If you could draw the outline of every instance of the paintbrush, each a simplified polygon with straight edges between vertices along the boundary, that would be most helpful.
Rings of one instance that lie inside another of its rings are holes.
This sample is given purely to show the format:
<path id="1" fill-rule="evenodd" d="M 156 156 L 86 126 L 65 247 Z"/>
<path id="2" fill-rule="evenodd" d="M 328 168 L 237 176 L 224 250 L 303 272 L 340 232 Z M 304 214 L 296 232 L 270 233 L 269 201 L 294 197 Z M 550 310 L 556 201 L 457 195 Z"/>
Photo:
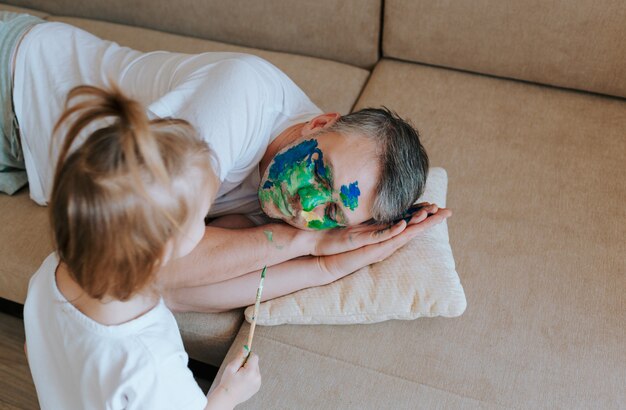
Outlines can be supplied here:
<path id="1" fill-rule="evenodd" d="M 253 337 L 258 313 L 263 289 L 263 284 L 266 272 L 266 266 L 264 266 L 261 275 L 259 286 L 257 290 L 256 299 L 252 319 L 251 326 L 246 345 L 244 345 L 245 352 L 245 358 L 241 366 L 245 365 L 251 351 Z"/>

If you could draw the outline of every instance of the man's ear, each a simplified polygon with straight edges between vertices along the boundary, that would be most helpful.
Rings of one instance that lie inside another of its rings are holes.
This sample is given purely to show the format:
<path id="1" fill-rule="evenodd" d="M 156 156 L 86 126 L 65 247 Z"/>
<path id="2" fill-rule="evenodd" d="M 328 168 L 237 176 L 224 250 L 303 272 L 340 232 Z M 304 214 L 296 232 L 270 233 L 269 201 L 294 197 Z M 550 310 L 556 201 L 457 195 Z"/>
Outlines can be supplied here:
<path id="1" fill-rule="evenodd" d="M 325 128 L 332 126 L 341 116 L 339 113 L 326 113 L 315 117 L 305 124 L 302 130 L 302 135 L 304 136 L 312 134 L 317 132 Z"/>

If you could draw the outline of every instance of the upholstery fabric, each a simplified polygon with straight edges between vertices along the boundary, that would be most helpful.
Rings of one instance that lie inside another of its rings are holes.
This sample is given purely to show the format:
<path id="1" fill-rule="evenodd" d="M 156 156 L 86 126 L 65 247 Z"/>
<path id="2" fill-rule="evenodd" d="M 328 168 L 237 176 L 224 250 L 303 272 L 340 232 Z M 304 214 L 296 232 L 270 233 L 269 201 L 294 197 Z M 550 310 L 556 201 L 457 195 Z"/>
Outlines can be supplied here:
<path id="1" fill-rule="evenodd" d="M 247 48 L 205 40 L 198 39 L 128 26 L 84 19 L 52 16 L 47 20 L 64 22 L 81 28 L 98 36 L 141 51 L 167 50 L 188 53 L 198 53 L 212 51 L 223 51 L 248 53 L 257 55 L 269 61 L 282 70 L 324 111 L 337 111 L 341 113 L 349 113 L 370 73 L 366 70 L 335 62 L 313 58 Z"/>
<path id="2" fill-rule="evenodd" d="M 304 2 L 296 0 L 233 0 L 229 1 L 215 0 L 190 0 L 168 1 L 134 0 L 131 7 L 126 0 L 94 0 L 86 1 L 64 0 L 2 0 L 15 5 L 43 10 L 51 14 L 102 20 L 163 31 L 257 48 L 294 53 L 329 59 L 367 68 L 373 66 L 378 59 L 381 5 L 379 0 L 347 0 L 339 2 L 332 0 L 320 0 L 312 2 Z"/>
<path id="3" fill-rule="evenodd" d="M 461 315 L 466 307 L 466 299 L 456 270 L 445 222 L 419 236 L 386 260 L 363 268 L 346 277 L 325 286 L 306 289 L 260 304 L 257 319 L 257 325 L 304 324 L 339 324 L 372 323 L 394 319 L 412 320 L 417 318 L 438 316 L 453 317 Z M 445 170 L 441 168 L 430 168 L 425 191 L 419 202 L 431 202 L 445 208 L 447 180 Z M 251 322 L 254 315 L 254 305 L 245 310 L 246 321 Z M 265 280 L 267 286 L 271 282 L 271 268 Z"/>
<path id="4" fill-rule="evenodd" d="M 30 9 L 21 7 L 17 7 L 6 4 L 0 4 L 0 10 L 10 11 L 11 12 L 24 13 L 32 15 L 37 17 L 44 18 L 49 14 L 38 10 Z"/>
<path id="5" fill-rule="evenodd" d="M 529 0 L 521 2 L 512 2 L 493 0 L 459 1 L 385 0 L 383 32 L 383 54 L 389 57 L 517 79 L 626 97 L 626 23 L 626 3 L 620 0 L 577 0 L 573 1 L 555 0 Z"/>
<path id="6" fill-rule="evenodd" d="M 22 304 L 25 300 L 30 277 L 34 274 L 48 255 L 52 252 L 51 237 L 47 209 L 39 206 L 30 199 L 26 188 L 12 196 L 0 194 L 0 226 L 2 230 L 0 237 L 0 297 L 9 300 Z"/>
<path id="7" fill-rule="evenodd" d="M 194 359 L 214 366 L 219 367 L 230 346 L 238 332 L 243 321 L 243 309 L 235 309 L 227 312 L 217 313 L 199 313 L 193 312 L 175 313 L 176 320 L 178 324 L 186 351 Z"/>
<path id="8" fill-rule="evenodd" d="M 256 327 L 253 350 L 259 355 L 263 381 L 260 392 L 240 408 L 319 408 L 321 403 L 332 403 L 332 408 L 353 409 L 400 408 L 620 408 L 626 400 L 623 384 L 626 368 L 626 275 L 626 208 L 623 203 L 626 196 L 626 101 L 406 63 L 383 60 L 376 68 L 357 106 L 385 104 L 412 120 L 420 130 L 432 163 L 444 166 L 449 175 L 448 204 L 455 214 L 449 219 L 450 239 L 469 305 L 460 318 L 434 318 L 411 321 L 391 321 L 369 325 Z M 248 327 L 245 322 L 225 361 L 245 342 Z M 316 375 L 313 383 L 300 382 L 295 390 L 293 381 L 310 380 Z"/>

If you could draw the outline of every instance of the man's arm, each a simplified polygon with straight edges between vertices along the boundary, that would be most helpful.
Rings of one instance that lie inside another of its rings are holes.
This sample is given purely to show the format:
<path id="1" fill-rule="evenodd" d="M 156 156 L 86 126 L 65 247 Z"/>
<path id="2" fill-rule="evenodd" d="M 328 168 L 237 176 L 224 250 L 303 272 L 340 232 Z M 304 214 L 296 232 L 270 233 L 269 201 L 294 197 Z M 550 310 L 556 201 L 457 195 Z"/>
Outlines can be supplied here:
<path id="1" fill-rule="evenodd" d="M 165 288 L 194 287 L 227 280 L 259 269 L 265 265 L 271 266 L 311 253 L 311 242 L 307 243 L 306 232 L 283 224 L 270 224 L 257 227 L 249 227 L 241 228 L 244 224 L 243 220 L 227 217 L 226 224 L 217 222 L 217 226 L 207 226 L 202 240 L 190 254 L 182 258 L 171 261 L 158 272 L 159 280 Z M 225 228 L 224 225 L 233 226 L 239 225 L 238 229 Z"/>
<path id="2" fill-rule="evenodd" d="M 238 277 L 209 285 L 187 288 L 172 289 L 165 294 L 165 299 L 169 308 L 174 311 L 217 312 L 229 310 L 235 308 L 254 304 L 261 271 L 257 270 Z M 264 283 L 263 300 L 271 299 L 305 288 L 320 285 L 328 282 L 329 277 L 323 270 L 319 262 L 319 257 L 308 256 L 288 261 L 268 268 L 266 278 Z"/>
<path id="3" fill-rule="evenodd" d="M 205 235 L 196 248 L 187 256 L 170 262 L 158 273 L 160 283 L 167 289 L 200 286 L 235 278 L 242 275 L 259 270 L 264 266 L 273 266 L 303 256 L 319 256 L 344 253 L 369 245 L 386 241 L 402 232 L 407 225 L 404 221 L 387 228 L 374 225 L 368 225 L 322 231 L 307 231 L 298 229 L 286 224 L 276 223 L 250 228 L 251 222 L 241 215 L 230 215 L 218 219 L 205 229 Z M 426 210 L 418 217 L 426 219 Z"/>
<path id="4" fill-rule="evenodd" d="M 408 226 L 402 220 L 400 232 L 387 240 L 335 255 L 303 257 L 268 267 L 267 276 L 264 283 L 263 300 L 269 300 L 305 288 L 324 285 L 339 279 L 365 266 L 384 260 L 419 234 L 444 220 L 451 215 L 450 211 L 443 209 L 417 223 Z M 166 295 L 166 304 L 175 311 L 217 312 L 254 304 L 261 271 L 257 270 L 238 277 L 209 285 L 169 290 Z"/>

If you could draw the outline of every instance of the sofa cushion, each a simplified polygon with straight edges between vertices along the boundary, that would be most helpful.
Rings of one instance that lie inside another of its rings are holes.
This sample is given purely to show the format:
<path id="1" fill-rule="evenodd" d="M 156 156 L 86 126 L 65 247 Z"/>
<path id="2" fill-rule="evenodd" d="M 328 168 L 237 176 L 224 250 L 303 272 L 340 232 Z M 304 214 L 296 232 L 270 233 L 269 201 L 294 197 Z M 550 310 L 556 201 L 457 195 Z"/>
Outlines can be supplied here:
<path id="1" fill-rule="evenodd" d="M 32 9 L 17 7 L 1 3 L 0 4 L 0 10 L 20 13 L 24 13 L 32 15 L 37 17 L 44 18 L 49 15 L 48 14 L 48 13 Z"/>
<path id="2" fill-rule="evenodd" d="M 341 113 L 349 113 L 369 75 L 369 71 L 348 65 L 321 59 L 253 49 L 166 33 L 145 29 L 98 21 L 66 17 L 52 16 L 47 20 L 64 22 L 81 28 L 98 36 L 141 51 L 166 50 L 187 53 L 197 53 L 213 51 L 224 51 L 249 53 L 257 55 L 269 61 L 283 71 L 324 111 L 337 111 Z"/>
<path id="3" fill-rule="evenodd" d="M 385 104 L 412 120 L 419 128 L 432 163 L 444 166 L 449 174 L 448 205 L 455 213 L 449 221 L 450 240 L 468 301 L 468 310 L 460 317 L 385 322 L 369 325 L 256 327 L 254 349 L 259 354 L 263 383 L 260 392 L 240 408 L 393 408 L 480 408 L 619 408 L 625 400 L 623 382 L 626 365 L 625 323 L 626 222 L 626 133 L 626 101 L 400 62 L 384 61 L 377 66 L 357 106 Z M 247 328 L 245 323 L 229 354 L 244 344 Z"/>
<path id="4" fill-rule="evenodd" d="M 256 319 L 258 325 L 303 324 L 339 324 L 372 323 L 395 319 L 409 320 L 418 318 L 439 316 L 454 317 L 461 315 L 466 307 L 466 299 L 458 276 L 449 242 L 447 226 L 445 222 L 422 234 L 384 261 L 362 268 L 350 275 L 327 285 L 305 289 L 260 304 Z M 418 202 L 437 203 L 441 208 L 446 206 L 447 175 L 443 168 L 430 168 L 425 191 Z M 251 322 L 254 315 L 254 305 L 245 310 L 246 320 Z M 266 282 L 271 281 L 271 267 Z"/>
<path id="5" fill-rule="evenodd" d="M 175 317 L 179 327 L 185 348 L 190 357 L 194 359 L 214 366 L 219 367 L 239 330 L 240 326 L 243 321 L 243 309 L 235 309 L 227 312 L 217 313 L 199 313 L 193 312 L 175 313 Z"/>
<path id="6" fill-rule="evenodd" d="M 626 37 L 626 3 L 618 0 L 590 1 L 550 1 L 534 0 L 519 2 L 488 0 L 445 2 L 422 0 L 386 0 L 384 15 L 383 52 L 385 56 L 535 82 L 626 97 L 626 48 L 624 44 Z"/>
<path id="7" fill-rule="evenodd" d="M 2 229 L 0 236 L 0 297 L 9 300 L 22 304 L 25 300 L 30 277 L 34 274 L 46 257 L 52 252 L 51 237 L 47 209 L 39 206 L 29 198 L 29 193 L 27 189 L 23 189 L 13 196 L 0 193 L 0 225 Z"/>
<path id="8" fill-rule="evenodd" d="M 134 1 L 131 8 L 126 0 L 94 0 L 86 1 L 64 0 L 3 0 L 12 4 L 39 9 L 53 14 L 102 20 L 174 33 L 253 47 L 325 58 L 368 68 L 374 65 L 378 58 L 381 7 L 380 0 L 320 0 L 312 2 L 299 2 L 279 0 L 232 0 Z"/>

